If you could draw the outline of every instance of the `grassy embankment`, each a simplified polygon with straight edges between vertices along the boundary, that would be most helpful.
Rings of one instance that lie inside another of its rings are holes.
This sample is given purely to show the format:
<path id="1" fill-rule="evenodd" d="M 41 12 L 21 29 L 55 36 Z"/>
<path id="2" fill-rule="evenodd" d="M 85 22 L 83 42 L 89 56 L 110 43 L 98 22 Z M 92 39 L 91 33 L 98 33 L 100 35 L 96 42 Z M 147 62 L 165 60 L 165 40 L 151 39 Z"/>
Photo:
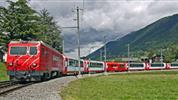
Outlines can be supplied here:
<path id="1" fill-rule="evenodd" d="M 0 62 L 0 81 L 8 80 L 7 72 L 6 67 L 4 63 Z"/>
<path id="2" fill-rule="evenodd" d="M 69 86 L 64 89 L 61 94 L 63 100 L 156 100 L 178 100 L 178 72 L 176 71 L 172 71 L 170 72 L 163 72 L 143 73 L 130 74 L 112 75 L 105 76 L 91 77 L 77 80 L 70 83 Z"/>

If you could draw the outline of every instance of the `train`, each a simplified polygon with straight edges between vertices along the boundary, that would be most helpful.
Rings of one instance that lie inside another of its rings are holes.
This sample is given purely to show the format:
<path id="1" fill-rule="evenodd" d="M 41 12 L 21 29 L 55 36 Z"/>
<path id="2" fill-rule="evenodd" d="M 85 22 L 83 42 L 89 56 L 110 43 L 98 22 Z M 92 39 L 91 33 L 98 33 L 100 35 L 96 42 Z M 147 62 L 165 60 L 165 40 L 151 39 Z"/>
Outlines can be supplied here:
<path id="1" fill-rule="evenodd" d="M 134 70 L 163 70 L 178 69 L 178 63 L 147 63 L 119 62 L 114 62 L 110 61 L 106 62 L 102 61 L 97 61 L 85 59 L 81 59 L 80 61 L 80 65 L 78 65 L 78 60 L 70 57 L 66 56 L 48 45 L 41 41 L 12 41 L 8 44 L 7 61 L 6 65 L 7 67 L 7 72 L 9 76 L 10 80 L 27 81 L 42 81 L 61 76 L 70 75 L 75 75 L 79 74 L 79 69 L 82 74 L 94 73 L 111 72 L 136 71 Z"/>
<path id="2" fill-rule="evenodd" d="M 35 81 L 41 81 L 61 76 L 72 74 L 76 75 L 79 73 L 79 69 L 82 73 L 104 72 L 105 68 L 104 62 L 100 61 L 91 61 L 83 59 L 80 60 L 80 67 L 78 64 L 78 60 L 66 56 L 62 54 L 53 48 L 41 41 L 11 41 L 8 45 L 7 60 L 6 64 L 7 68 L 7 72 L 9 76 L 10 80 Z"/>

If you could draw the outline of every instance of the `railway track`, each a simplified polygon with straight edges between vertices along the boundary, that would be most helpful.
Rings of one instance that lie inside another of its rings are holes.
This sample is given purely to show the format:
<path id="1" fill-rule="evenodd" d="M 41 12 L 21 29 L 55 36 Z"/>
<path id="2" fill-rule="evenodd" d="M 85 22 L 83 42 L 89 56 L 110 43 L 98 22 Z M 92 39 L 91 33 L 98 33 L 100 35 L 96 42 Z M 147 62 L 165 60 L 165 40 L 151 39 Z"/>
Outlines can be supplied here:
<path id="1" fill-rule="evenodd" d="M 19 82 L 11 81 L 0 81 L 0 89 L 5 88 L 9 86 L 11 86 L 17 84 Z"/>
<path id="2" fill-rule="evenodd" d="M 21 84 L 19 82 L 13 81 L 3 81 L 1 82 L 0 83 L 0 96 L 2 96 L 14 91 L 19 89 L 33 84 L 31 81 L 31 83 L 27 83 Z"/>

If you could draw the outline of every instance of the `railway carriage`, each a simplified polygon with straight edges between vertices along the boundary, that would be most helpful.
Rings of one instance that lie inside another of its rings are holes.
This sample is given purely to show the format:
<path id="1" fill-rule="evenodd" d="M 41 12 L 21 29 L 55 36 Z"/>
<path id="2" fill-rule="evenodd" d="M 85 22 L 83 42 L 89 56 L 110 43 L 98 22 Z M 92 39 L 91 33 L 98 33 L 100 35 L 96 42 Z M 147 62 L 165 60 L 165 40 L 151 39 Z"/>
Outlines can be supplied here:
<path id="1" fill-rule="evenodd" d="M 67 58 L 67 74 L 78 74 L 79 70 L 83 73 L 87 73 L 88 71 L 88 70 L 87 66 L 88 68 L 87 63 L 85 60 L 81 60 L 80 63 L 80 68 L 78 65 L 78 60 L 71 58 Z"/>
<path id="2" fill-rule="evenodd" d="M 146 64 L 144 63 L 128 63 L 128 70 L 145 70 L 146 68 Z"/>
<path id="3" fill-rule="evenodd" d="M 78 65 L 78 61 L 76 59 L 68 58 L 67 59 L 67 73 L 76 73 L 79 69 Z"/>
<path id="4" fill-rule="evenodd" d="M 110 72 L 124 71 L 127 71 L 128 65 L 127 67 L 127 63 L 111 62 L 106 62 L 107 67 L 107 71 Z"/>
<path id="5" fill-rule="evenodd" d="M 173 62 L 175 63 L 167 63 L 166 65 L 166 69 L 178 69 L 178 63 Z"/>
<path id="6" fill-rule="evenodd" d="M 7 64 L 8 75 L 9 75 L 11 80 L 32 80 L 39 81 L 45 79 L 47 79 L 58 76 L 61 74 L 66 74 L 66 69 L 64 61 L 65 61 L 65 55 L 64 57 L 61 53 L 47 45 L 41 41 L 11 41 L 8 45 Z"/>
<path id="7" fill-rule="evenodd" d="M 104 72 L 105 68 L 105 63 L 101 61 L 92 61 L 90 60 L 88 65 L 88 69 L 89 73 L 92 72 Z"/>
<path id="8" fill-rule="evenodd" d="M 153 63 L 149 64 L 148 70 L 149 69 L 150 70 L 157 70 L 166 69 L 166 63 Z"/>

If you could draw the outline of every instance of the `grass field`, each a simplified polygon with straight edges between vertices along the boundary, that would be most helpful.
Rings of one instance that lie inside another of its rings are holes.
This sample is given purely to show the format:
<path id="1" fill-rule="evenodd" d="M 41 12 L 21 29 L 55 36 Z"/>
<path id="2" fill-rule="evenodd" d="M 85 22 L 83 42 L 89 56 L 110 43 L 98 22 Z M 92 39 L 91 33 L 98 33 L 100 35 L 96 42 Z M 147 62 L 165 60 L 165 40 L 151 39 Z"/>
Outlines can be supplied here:
<path id="1" fill-rule="evenodd" d="M 60 95 L 62 96 L 63 100 L 178 100 L 178 71 L 172 71 L 168 72 L 163 72 L 143 73 L 125 74 L 113 75 L 103 76 L 91 77 L 77 80 L 70 83 L 68 87 L 64 88 Z"/>
<path id="2" fill-rule="evenodd" d="M 0 81 L 7 80 L 8 80 L 7 72 L 6 67 L 4 63 L 0 62 Z"/>

